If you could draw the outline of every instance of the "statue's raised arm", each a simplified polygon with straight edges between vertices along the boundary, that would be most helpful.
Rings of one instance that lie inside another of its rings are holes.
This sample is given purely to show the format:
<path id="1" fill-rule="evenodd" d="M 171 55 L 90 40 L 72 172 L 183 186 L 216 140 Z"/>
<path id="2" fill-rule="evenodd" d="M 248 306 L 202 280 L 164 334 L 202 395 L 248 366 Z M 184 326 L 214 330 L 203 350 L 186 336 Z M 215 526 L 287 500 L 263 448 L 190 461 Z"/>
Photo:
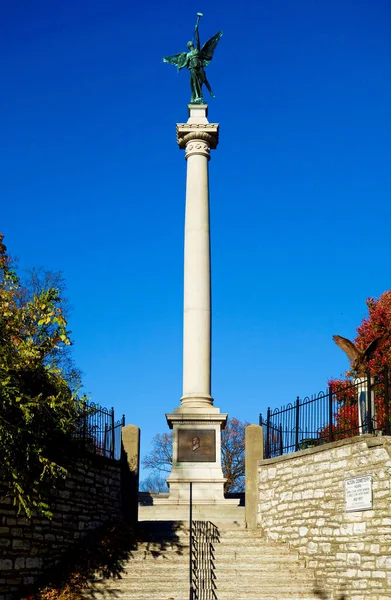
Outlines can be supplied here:
<path id="1" fill-rule="evenodd" d="M 196 48 L 199 52 L 200 50 L 200 40 L 198 28 L 199 28 L 199 22 L 202 15 L 202 13 L 197 13 L 197 19 L 195 27 Z"/>
<path id="2" fill-rule="evenodd" d="M 195 39 L 196 47 L 191 40 L 187 43 L 188 52 L 183 52 L 175 55 L 164 57 L 163 61 L 177 66 L 178 71 L 186 66 L 190 72 L 191 97 L 190 104 L 205 104 L 202 92 L 202 85 L 206 86 L 212 97 L 214 97 L 211 87 L 206 77 L 204 68 L 208 66 L 213 57 L 214 52 L 222 35 L 222 31 L 218 32 L 201 47 L 198 28 L 199 28 L 199 23 L 202 13 L 197 13 L 197 20 L 195 28 Z"/>

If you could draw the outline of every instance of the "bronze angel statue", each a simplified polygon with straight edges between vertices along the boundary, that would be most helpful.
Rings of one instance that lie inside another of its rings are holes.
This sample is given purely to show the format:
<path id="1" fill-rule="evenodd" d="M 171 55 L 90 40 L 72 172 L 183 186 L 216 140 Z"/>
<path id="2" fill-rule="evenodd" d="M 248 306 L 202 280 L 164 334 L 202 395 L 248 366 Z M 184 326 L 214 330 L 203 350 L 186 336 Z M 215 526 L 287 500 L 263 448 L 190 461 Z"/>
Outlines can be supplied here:
<path id="1" fill-rule="evenodd" d="M 351 369 L 356 372 L 358 376 L 362 377 L 365 376 L 368 368 L 367 364 L 371 355 L 379 346 L 383 339 L 382 337 L 375 338 L 364 350 L 360 350 L 348 339 L 338 335 L 334 335 L 333 338 L 334 342 L 344 351 L 350 360 L 351 364 Z"/>
<path id="2" fill-rule="evenodd" d="M 191 40 L 187 45 L 189 52 L 182 52 L 175 55 L 164 57 L 163 61 L 177 66 L 178 71 L 186 67 L 190 70 L 191 99 L 190 104 L 201 104 L 205 103 L 202 92 L 202 84 L 206 86 L 211 96 L 214 98 L 211 87 L 208 81 L 204 70 L 209 64 L 213 57 L 214 52 L 222 35 L 222 31 L 218 32 L 201 47 L 198 28 L 202 13 L 197 13 L 197 20 L 195 28 L 196 47 Z"/>

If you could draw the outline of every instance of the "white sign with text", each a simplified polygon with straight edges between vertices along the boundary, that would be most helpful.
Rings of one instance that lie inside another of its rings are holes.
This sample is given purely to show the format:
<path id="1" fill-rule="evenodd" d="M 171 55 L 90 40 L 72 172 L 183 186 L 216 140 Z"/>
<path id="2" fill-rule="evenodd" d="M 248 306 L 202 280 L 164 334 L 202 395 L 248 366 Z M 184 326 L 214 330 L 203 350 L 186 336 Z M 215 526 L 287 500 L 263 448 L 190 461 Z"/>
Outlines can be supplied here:
<path id="1" fill-rule="evenodd" d="M 359 477 L 351 478 L 345 480 L 345 508 L 347 512 L 366 510 L 372 509 L 373 504 L 372 497 L 372 474 Z"/>

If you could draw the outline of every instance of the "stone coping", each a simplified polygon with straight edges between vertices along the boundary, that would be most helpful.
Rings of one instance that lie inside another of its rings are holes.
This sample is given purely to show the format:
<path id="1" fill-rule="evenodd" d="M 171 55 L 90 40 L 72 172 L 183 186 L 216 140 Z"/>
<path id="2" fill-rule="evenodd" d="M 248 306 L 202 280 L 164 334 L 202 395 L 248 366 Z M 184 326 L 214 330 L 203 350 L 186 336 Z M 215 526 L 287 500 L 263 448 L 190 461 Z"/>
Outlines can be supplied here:
<path id="1" fill-rule="evenodd" d="M 268 459 L 259 460 L 259 465 L 267 465 L 295 459 L 304 456 L 315 454 L 343 446 L 344 446 L 361 442 L 366 442 L 368 448 L 372 447 L 381 446 L 391 442 L 391 436 L 387 436 L 372 434 L 364 434 L 332 442 L 329 442 L 318 446 L 282 455 Z"/>
<path id="2" fill-rule="evenodd" d="M 228 415 L 227 413 L 206 413 L 188 412 L 182 411 L 184 412 L 172 413 L 166 413 L 166 419 L 171 429 L 173 423 L 181 424 L 186 425 L 192 424 L 197 425 L 201 425 L 225 423 L 227 421 Z"/>
<path id="3" fill-rule="evenodd" d="M 159 498 L 167 500 L 169 497 L 169 492 L 165 493 L 166 492 L 144 492 L 138 491 L 138 498 L 139 504 L 145 506 L 152 505 L 155 498 Z M 245 496 L 244 492 L 232 493 L 225 493 L 225 499 L 240 501 L 239 502 L 240 507 L 245 505 Z"/>

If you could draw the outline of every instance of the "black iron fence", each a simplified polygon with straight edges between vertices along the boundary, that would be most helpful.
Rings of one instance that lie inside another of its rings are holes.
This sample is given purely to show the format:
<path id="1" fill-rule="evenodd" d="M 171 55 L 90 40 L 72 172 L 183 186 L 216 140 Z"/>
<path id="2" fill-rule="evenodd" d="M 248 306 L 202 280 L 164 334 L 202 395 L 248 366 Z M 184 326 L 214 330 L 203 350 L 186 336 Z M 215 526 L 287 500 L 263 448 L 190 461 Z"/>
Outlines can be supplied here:
<path id="1" fill-rule="evenodd" d="M 121 432 L 122 428 L 125 424 L 125 415 L 119 420 L 115 420 L 114 408 L 108 409 L 97 404 L 93 403 L 86 403 L 80 413 L 80 418 L 76 437 L 85 451 L 95 454 L 105 456 L 112 459 L 119 460 L 121 455 Z"/>
<path id="2" fill-rule="evenodd" d="M 381 431 L 391 436 L 390 393 L 390 376 L 387 370 L 380 374 L 375 376 L 368 375 L 352 380 L 334 382 L 327 390 L 303 399 L 297 397 L 295 402 L 274 410 L 268 408 L 266 419 L 260 413 L 259 424 L 264 428 L 264 458 L 269 458 L 319 445 L 324 443 L 338 440 L 360 434 Z"/>

